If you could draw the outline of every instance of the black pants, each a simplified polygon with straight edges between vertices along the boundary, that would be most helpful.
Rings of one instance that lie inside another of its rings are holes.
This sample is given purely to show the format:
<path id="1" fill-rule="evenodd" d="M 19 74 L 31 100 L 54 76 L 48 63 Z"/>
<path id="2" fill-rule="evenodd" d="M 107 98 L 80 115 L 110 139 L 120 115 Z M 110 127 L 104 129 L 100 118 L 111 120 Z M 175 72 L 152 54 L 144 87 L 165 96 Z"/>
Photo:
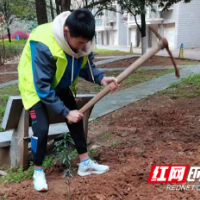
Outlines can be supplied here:
<path id="1" fill-rule="evenodd" d="M 40 101 L 36 104 L 30 109 L 30 113 L 32 122 L 32 128 L 34 135 L 32 135 L 38 138 L 36 151 L 35 153 L 32 149 L 32 156 L 34 165 L 41 166 L 43 162 L 46 152 L 48 135 L 49 127 L 49 118 L 47 112 L 47 110 L 45 104 Z M 82 154 L 87 152 L 87 147 L 83 126 L 83 120 L 81 120 L 77 123 L 69 124 L 66 119 L 66 123 L 69 129 L 71 136 L 74 141 L 76 149 L 79 154 Z M 75 110 L 77 109 L 77 105 L 73 95 L 70 89 L 67 89 L 57 94 L 64 103 L 66 107 L 67 107 L 71 110 Z"/>

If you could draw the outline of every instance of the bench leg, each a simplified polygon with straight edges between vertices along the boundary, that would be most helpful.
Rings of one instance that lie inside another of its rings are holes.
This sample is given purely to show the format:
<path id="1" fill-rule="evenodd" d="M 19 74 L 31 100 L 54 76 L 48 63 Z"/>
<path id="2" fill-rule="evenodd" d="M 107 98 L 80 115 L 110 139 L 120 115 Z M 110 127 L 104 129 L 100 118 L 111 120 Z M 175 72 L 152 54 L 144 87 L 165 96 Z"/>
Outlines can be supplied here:
<path id="1" fill-rule="evenodd" d="M 26 140 L 22 139 L 25 138 L 29 136 L 28 134 L 29 128 L 29 112 L 24 109 L 23 109 L 19 120 L 17 129 L 15 129 L 12 136 L 10 149 L 11 165 L 12 166 L 22 167 L 23 169 L 27 169 L 28 167 L 28 144 L 29 140 L 25 139 Z"/>

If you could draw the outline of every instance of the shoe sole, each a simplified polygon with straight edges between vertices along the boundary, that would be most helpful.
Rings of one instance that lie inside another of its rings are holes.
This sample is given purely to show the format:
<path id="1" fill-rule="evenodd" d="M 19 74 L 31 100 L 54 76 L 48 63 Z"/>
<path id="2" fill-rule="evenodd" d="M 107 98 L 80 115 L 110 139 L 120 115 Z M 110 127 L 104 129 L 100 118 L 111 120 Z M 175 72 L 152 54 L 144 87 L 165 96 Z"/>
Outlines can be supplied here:
<path id="1" fill-rule="evenodd" d="M 102 174 L 110 170 L 108 169 L 104 171 L 85 171 L 87 172 L 78 171 L 78 175 L 81 176 L 85 176 L 93 174 L 98 174 L 96 175 L 101 174 Z"/>
<path id="2" fill-rule="evenodd" d="M 41 190 L 37 189 L 34 185 L 34 189 L 39 192 L 45 192 L 49 190 L 45 188 L 39 189 Z"/>

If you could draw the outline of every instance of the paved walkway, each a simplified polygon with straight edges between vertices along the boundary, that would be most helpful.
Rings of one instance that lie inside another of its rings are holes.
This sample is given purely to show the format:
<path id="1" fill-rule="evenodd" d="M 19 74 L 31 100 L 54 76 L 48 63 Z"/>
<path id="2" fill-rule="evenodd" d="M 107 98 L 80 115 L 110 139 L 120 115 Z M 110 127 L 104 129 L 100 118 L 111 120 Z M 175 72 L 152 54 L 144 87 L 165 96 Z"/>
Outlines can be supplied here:
<path id="1" fill-rule="evenodd" d="M 147 67 L 149 66 L 145 67 L 141 67 L 138 69 L 143 70 L 163 70 L 170 69 L 174 69 L 174 67 L 172 66 L 155 66 L 149 67 L 151 66 Z M 126 69 L 127 68 L 100 68 L 100 70 L 105 71 L 122 71 Z M 179 65 L 178 68 L 180 69 L 186 67 L 183 65 Z"/>
<path id="2" fill-rule="evenodd" d="M 139 55 L 128 55 L 124 56 L 117 56 L 105 57 L 108 59 L 105 60 L 103 60 L 99 61 L 93 63 L 97 66 L 110 63 L 123 60 L 134 58 L 137 58 L 141 56 Z M 96 59 L 98 58 L 96 57 L 95 57 Z"/>
<path id="3" fill-rule="evenodd" d="M 91 120 L 95 119 L 111 112 L 123 107 L 139 100 L 153 94 L 159 92 L 157 91 L 163 90 L 169 87 L 173 82 L 177 82 L 181 80 L 175 77 L 175 73 L 171 73 L 166 75 L 165 75 L 137 85 L 124 90 L 119 91 L 111 94 L 109 94 L 99 101 L 95 106 L 92 112 L 90 121 Z M 192 66 L 185 66 L 184 68 L 180 69 L 181 78 L 189 76 L 192 73 L 200 73 L 200 65 L 194 65 Z"/>
<path id="4" fill-rule="evenodd" d="M 9 72 L 1 72 L 0 75 L 15 74 L 18 74 L 18 71 L 13 71 Z"/>
<path id="5" fill-rule="evenodd" d="M 19 83 L 18 82 L 18 80 L 13 80 L 15 81 L 11 81 L 4 83 L 0 84 L 0 88 L 1 88 L 15 84 Z"/>
<path id="6" fill-rule="evenodd" d="M 200 60 L 200 49 L 184 49 L 184 57 L 187 59 Z M 102 45 L 97 45 L 97 48 L 102 49 L 114 50 L 118 50 L 128 52 L 130 51 L 130 47 L 124 46 L 118 46 Z M 168 57 L 169 56 L 166 50 L 160 50 L 156 55 L 160 56 L 164 56 Z M 174 57 L 177 58 L 178 58 L 179 54 L 179 49 L 173 49 L 175 50 L 171 50 Z M 133 48 L 133 52 L 136 53 L 142 54 L 141 53 L 141 48 Z M 150 49 L 149 47 L 148 51 Z"/>

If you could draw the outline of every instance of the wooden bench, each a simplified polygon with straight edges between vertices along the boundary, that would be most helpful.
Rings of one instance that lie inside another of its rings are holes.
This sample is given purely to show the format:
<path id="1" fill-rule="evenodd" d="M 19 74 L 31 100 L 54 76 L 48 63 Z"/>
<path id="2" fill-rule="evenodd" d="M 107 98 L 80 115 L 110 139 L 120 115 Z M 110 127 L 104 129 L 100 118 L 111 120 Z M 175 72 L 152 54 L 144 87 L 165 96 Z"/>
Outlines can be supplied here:
<path id="1" fill-rule="evenodd" d="M 2 124 L 3 129 L 10 130 L 2 133 L 1 132 L 0 141 L 0 160 L 1 166 L 4 162 L 8 165 L 13 166 L 20 166 L 27 170 L 28 166 L 28 147 L 32 133 L 30 116 L 28 111 L 24 109 L 22 104 L 22 100 L 20 96 L 10 96 L 7 104 Z M 67 125 L 65 123 L 65 118 L 61 116 L 54 114 L 48 110 L 50 126 L 49 130 L 48 139 L 51 139 L 56 137 L 59 135 L 68 131 Z M 77 95 L 76 101 L 79 109 L 87 103 L 90 99 L 95 96 L 91 94 L 87 95 Z M 86 138 L 87 140 L 88 128 L 88 122 L 91 112 L 93 108 L 92 108 L 86 112 L 83 119 Z"/>

